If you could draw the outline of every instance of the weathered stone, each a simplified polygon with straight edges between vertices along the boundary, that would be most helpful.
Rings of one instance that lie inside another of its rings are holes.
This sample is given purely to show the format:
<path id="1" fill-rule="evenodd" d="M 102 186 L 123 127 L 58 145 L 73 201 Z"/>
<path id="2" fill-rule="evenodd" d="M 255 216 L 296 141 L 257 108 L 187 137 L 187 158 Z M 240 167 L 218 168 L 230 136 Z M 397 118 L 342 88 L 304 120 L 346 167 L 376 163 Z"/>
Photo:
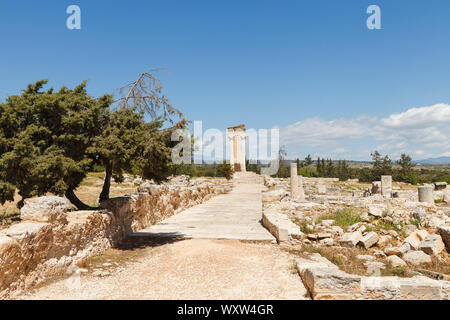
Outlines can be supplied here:
<path id="1" fill-rule="evenodd" d="M 422 207 L 418 207 L 414 210 L 413 214 L 413 217 L 419 221 L 421 223 L 423 223 L 425 221 L 427 214 L 426 210 Z"/>
<path id="2" fill-rule="evenodd" d="M 301 239 L 304 235 L 300 230 L 300 228 L 295 224 L 285 215 L 280 213 L 272 212 L 264 212 L 262 221 L 264 226 L 268 229 L 271 234 L 276 238 L 278 242 L 286 241 L 290 238 L 297 239 Z"/>
<path id="3" fill-rule="evenodd" d="M 323 220 L 322 219 L 321 224 L 326 227 L 331 227 L 334 223 L 336 221 L 332 220 Z"/>
<path id="4" fill-rule="evenodd" d="M 42 223 L 22 222 L 24 223 L 20 223 L 12 225 L 9 229 L 7 229 L 5 233 L 10 237 L 15 239 L 18 241 L 20 241 L 27 237 L 34 237 L 45 227 L 49 225 L 50 224 Z"/>
<path id="5" fill-rule="evenodd" d="M 363 224 L 361 222 L 357 222 L 359 223 L 356 223 L 352 225 L 349 227 L 348 227 L 347 231 L 349 232 L 353 232 L 358 230 Z"/>
<path id="6" fill-rule="evenodd" d="M 419 247 L 422 241 L 428 236 L 428 232 L 425 230 L 416 230 L 407 237 L 404 241 L 404 243 L 408 243 L 413 249 L 417 250 Z"/>
<path id="7" fill-rule="evenodd" d="M 324 232 L 319 233 L 317 234 L 317 238 L 320 240 L 328 238 L 332 238 L 332 234 L 330 233 Z"/>
<path id="8" fill-rule="evenodd" d="M 363 237 L 360 241 L 363 247 L 367 249 L 373 246 L 378 242 L 379 238 L 377 233 L 375 232 L 370 232 L 363 236 Z"/>
<path id="9" fill-rule="evenodd" d="M 448 204 L 450 203 L 450 195 L 446 193 L 446 194 L 443 195 L 443 203 Z"/>
<path id="10" fill-rule="evenodd" d="M 323 239 L 319 241 L 321 245 L 329 246 L 333 246 L 334 244 L 334 240 L 331 238 L 326 238 L 324 239 Z"/>
<path id="11" fill-rule="evenodd" d="M 356 231 L 354 232 L 349 232 L 344 234 L 339 241 L 341 245 L 349 247 L 354 247 L 362 238 L 363 237 L 361 232 L 360 231 Z"/>
<path id="12" fill-rule="evenodd" d="M 381 176 L 381 192 L 384 197 L 391 198 L 392 194 L 392 176 Z"/>
<path id="13" fill-rule="evenodd" d="M 444 243 L 448 252 L 450 253 L 450 226 L 440 226 L 438 229 Z"/>
<path id="14" fill-rule="evenodd" d="M 435 190 L 437 191 L 441 190 L 445 190 L 447 187 L 447 182 L 438 182 L 434 183 Z"/>
<path id="15" fill-rule="evenodd" d="M 319 185 L 317 186 L 318 192 L 318 194 L 323 195 L 325 195 L 327 192 L 327 187 L 323 185 Z"/>
<path id="16" fill-rule="evenodd" d="M 312 261 L 305 259 L 297 259 L 297 268 L 304 284 L 308 289 L 314 300 L 321 300 L 326 299 L 339 300 L 352 299 L 352 297 L 360 291 L 360 286 L 361 276 L 351 275 L 341 271 L 327 260 Z"/>
<path id="17" fill-rule="evenodd" d="M 399 257 L 396 255 L 390 255 L 387 259 L 387 260 L 390 265 L 390 266 L 394 268 L 407 266 L 407 263 Z"/>
<path id="18" fill-rule="evenodd" d="M 374 216 L 380 218 L 382 217 L 384 212 L 386 208 L 384 206 L 378 205 L 370 205 L 368 209 L 368 211 L 369 215 Z"/>
<path id="19" fill-rule="evenodd" d="M 376 258 L 374 256 L 370 255 L 358 255 L 355 257 L 359 260 L 368 261 L 374 261 Z"/>
<path id="20" fill-rule="evenodd" d="M 265 202 L 270 202 L 279 201 L 288 196 L 288 194 L 285 190 L 281 189 L 282 190 L 275 190 L 267 192 L 262 193 L 262 201 Z"/>
<path id="21" fill-rule="evenodd" d="M 366 273 L 370 275 L 381 275 L 381 269 L 385 269 L 386 267 L 384 263 L 375 261 L 367 261 L 363 264 L 366 268 Z"/>
<path id="22" fill-rule="evenodd" d="M 422 264 L 431 263 L 431 257 L 422 251 L 411 251 L 403 255 L 403 260 L 414 265 L 418 265 Z"/>
<path id="23" fill-rule="evenodd" d="M 397 255 L 399 256 L 403 254 L 402 250 L 398 247 L 388 247 L 384 249 L 384 253 L 389 256 L 393 255 Z"/>
<path id="24" fill-rule="evenodd" d="M 54 196 L 45 196 L 40 198 L 32 199 L 26 199 L 24 206 L 20 209 L 21 215 L 21 220 L 24 221 L 47 222 L 53 222 L 57 221 L 61 223 L 67 222 L 65 215 L 70 208 L 70 204 L 65 198 Z"/>
<path id="25" fill-rule="evenodd" d="M 433 235 L 428 235 L 420 245 L 418 250 L 421 250 L 427 254 L 432 255 L 437 255 L 441 253 L 445 248 L 445 246 L 442 240 L 441 236 L 440 236 L 436 234 L 431 234 Z"/>
<path id="26" fill-rule="evenodd" d="M 422 186 L 418 188 L 418 196 L 419 202 L 434 204 L 434 200 L 433 193 L 434 188 L 429 186 Z"/>

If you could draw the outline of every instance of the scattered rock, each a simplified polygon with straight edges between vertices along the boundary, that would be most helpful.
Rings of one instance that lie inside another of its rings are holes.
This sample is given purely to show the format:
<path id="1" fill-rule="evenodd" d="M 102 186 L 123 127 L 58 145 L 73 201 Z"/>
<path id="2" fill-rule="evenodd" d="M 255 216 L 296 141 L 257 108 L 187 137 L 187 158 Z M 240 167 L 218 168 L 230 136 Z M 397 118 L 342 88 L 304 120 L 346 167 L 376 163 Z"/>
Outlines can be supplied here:
<path id="1" fill-rule="evenodd" d="M 363 264 L 366 268 L 366 273 L 370 275 L 380 275 L 381 273 L 381 269 L 385 269 L 386 267 L 386 265 L 384 263 L 375 261 L 367 261 Z"/>
<path id="2" fill-rule="evenodd" d="M 399 267 L 403 267 L 407 266 L 407 263 L 399 257 L 396 255 L 390 255 L 387 259 L 387 260 L 391 267 L 395 268 Z"/>
<path id="3" fill-rule="evenodd" d="M 385 208 L 384 206 L 376 205 L 370 205 L 368 209 L 369 216 L 370 215 L 371 215 L 375 217 L 381 218 L 382 217 L 385 210 Z"/>
<path id="4" fill-rule="evenodd" d="M 367 261 L 373 261 L 377 259 L 373 256 L 369 255 L 357 255 L 356 258 L 360 260 Z"/>
<path id="5" fill-rule="evenodd" d="M 428 235 L 420 245 L 418 250 L 421 250 L 427 254 L 432 255 L 437 255 L 441 253 L 445 248 L 445 246 L 442 240 L 441 236 L 440 236 L 436 234 L 431 234 L 433 235 Z"/>
<path id="6" fill-rule="evenodd" d="M 413 249 L 417 250 L 419 247 L 422 241 L 428 236 L 428 232 L 425 230 L 418 230 L 416 231 L 415 231 L 407 237 L 404 241 L 404 243 L 408 243 Z"/>
<path id="7" fill-rule="evenodd" d="M 360 241 L 360 242 L 363 246 L 363 247 L 367 249 L 373 246 L 378 242 L 379 238 L 377 233 L 375 232 L 368 232 Z"/>
<path id="8" fill-rule="evenodd" d="M 360 231 L 356 231 L 354 232 L 349 232 L 344 234 L 339 241 L 341 245 L 349 247 L 355 247 L 359 241 L 363 238 L 362 234 Z"/>
<path id="9" fill-rule="evenodd" d="M 281 200 L 289 195 L 289 193 L 283 189 L 279 189 L 281 190 L 275 190 L 267 192 L 262 193 L 262 201 L 264 202 L 268 202 L 281 201 Z"/>
<path id="10" fill-rule="evenodd" d="M 403 255 L 403 260 L 414 265 L 420 265 L 422 264 L 431 263 L 431 257 L 422 251 L 412 251 L 408 252 Z"/>
<path id="11" fill-rule="evenodd" d="M 413 217 L 421 223 L 423 223 L 425 221 L 427 214 L 427 213 L 423 207 L 417 207 L 414 211 L 413 213 Z"/>
<path id="12" fill-rule="evenodd" d="M 331 227 L 334 223 L 336 221 L 332 220 L 323 220 L 322 219 L 321 224 L 326 227 Z"/>

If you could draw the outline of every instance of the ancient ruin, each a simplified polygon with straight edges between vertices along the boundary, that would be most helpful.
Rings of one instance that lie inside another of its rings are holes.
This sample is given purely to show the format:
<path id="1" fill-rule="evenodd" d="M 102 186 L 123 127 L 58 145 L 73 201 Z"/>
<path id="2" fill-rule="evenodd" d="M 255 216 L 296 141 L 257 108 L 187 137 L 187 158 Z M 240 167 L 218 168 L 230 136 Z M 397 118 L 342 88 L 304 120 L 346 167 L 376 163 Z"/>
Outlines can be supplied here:
<path id="1" fill-rule="evenodd" d="M 246 160 L 245 156 L 246 150 L 246 134 L 245 125 L 238 125 L 240 126 L 231 127 L 227 129 L 227 133 L 230 147 L 230 163 L 235 173 L 236 172 L 246 172 Z"/>

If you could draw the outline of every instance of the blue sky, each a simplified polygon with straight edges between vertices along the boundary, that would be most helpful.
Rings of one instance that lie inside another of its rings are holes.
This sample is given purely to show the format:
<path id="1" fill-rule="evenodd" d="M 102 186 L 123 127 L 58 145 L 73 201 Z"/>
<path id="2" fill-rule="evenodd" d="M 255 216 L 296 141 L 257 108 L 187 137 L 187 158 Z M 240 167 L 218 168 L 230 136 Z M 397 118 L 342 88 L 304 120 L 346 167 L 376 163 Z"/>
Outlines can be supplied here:
<path id="1" fill-rule="evenodd" d="M 343 0 L 287 1 L 235 0 L 151 1 L 64 1 L 18 1 L 2 0 L 0 4 L 0 34 L 2 46 L 0 52 L 0 98 L 17 93 L 29 83 L 47 77 L 51 86 L 73 86 L 89 78 L 88 90 L 94 96 L 112 92 L 135 78 L 138 73 L 157 67 L 165 67 L 169 72 L 160 74 L 168 96 L 174 105 L 183 111 L 189 120 L 202 120 L 204 128 L 223 128 L 243 123 L 250 129 L 280 127 L 282 140 L 291 157 L 311 155 L 344 159 L 369 159 L 371 151 L 377 149 L 394 157 L 404 151 L 419 159 L 450 154 L 450 2 L 446 0 L 420 1 L 407 0 L 385 1 Z M 82 12 L 82 30 L 66 29 L 66 8 L 73 3 L 79 5 Z M 374 3 L 381 8 L 382 30 L 368 30 L 366 8 Z"/>

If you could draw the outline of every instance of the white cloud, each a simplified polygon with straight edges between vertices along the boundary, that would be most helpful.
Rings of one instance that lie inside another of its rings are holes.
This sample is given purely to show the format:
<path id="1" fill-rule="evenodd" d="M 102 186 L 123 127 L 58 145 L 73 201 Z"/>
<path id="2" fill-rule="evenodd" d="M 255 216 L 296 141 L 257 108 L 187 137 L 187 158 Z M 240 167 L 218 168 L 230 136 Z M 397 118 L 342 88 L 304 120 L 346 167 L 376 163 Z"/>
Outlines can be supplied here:
<path id="1" fill-rule="evenodd" d="M 431 106 L 412 108 L 404 112 L 393 114 L 385 118 L 380 119 L 363 115 L 353 118 L 344 118 L 328 121 L 318 118 L 309 118 L 280 129 L 281 144 L 286 144 L 287 150 L 296 154 L 309 153 L 316 156 L 322 154 L 331 154 L 335 158 L 341 158 L 345 155 L 349 159 L 369 159 L 371 151 L 377 150 L 396 158 L 402 153 L 407 153 L 418 159 L 417 157 L 436 157 L 450 152 L 450 105 L 441 103 Z"/>
<path id="2" fill-rule="evenodd" d="M 381 125 L 388 128 L 426 128 L 433 127 L 439 125 L 446 124 L 450 124 L 450 105 L 441 103 L 436 105 L 416 108 L 412 108 L 402 113 L 393 114 L 386 118 L 380 120 Z"/>

